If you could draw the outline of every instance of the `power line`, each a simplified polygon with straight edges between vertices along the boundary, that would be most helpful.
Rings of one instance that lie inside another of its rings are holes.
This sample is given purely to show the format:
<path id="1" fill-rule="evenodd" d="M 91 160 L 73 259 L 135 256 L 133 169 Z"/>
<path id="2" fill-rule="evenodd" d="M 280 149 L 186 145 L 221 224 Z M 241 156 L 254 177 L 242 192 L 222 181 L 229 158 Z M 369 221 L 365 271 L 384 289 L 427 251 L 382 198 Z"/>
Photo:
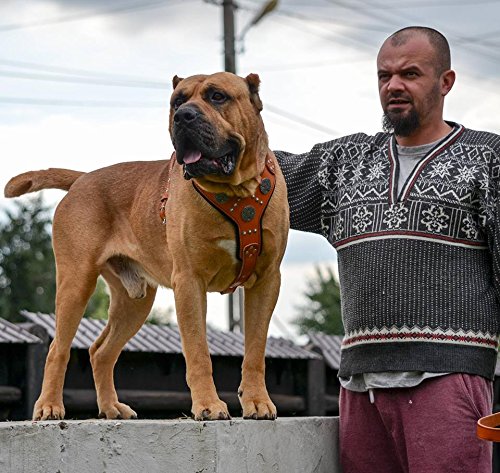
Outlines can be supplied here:
<path id="1" fill-rule="evenodd" d="M 86 84 L 106 86 L 111 86 L 156 89 L 163 89 L 165 90 L 171 88 L 170 84 L 166 82 L 146 81 L 141 81 L 125 79 L 103 79 L 84 77 L 74 77 L 60 76 L 51 74 L 29 73 L 6 71 L 0 70 L 0 77 L 8 77 L 32 80 Z"/>
<path id="2" fill-rule="evenodd" d="M 337 131 L 319 124 L 300 116 L 294 114 L 269 104 L 268 102 L 264 106 L 265 110 L 300 124 L 304 126 L 308 127 L 317 131 L 331 135 L 342 135 Z"/>
<path id="3" fill-rule="evenodd" d="M 394 18 L 394 14 L 389 13 L 390 16 L 371 11 L 370 13 L 359 7 L 361 5 L 355 6 L 343 0 L 327 0 L 328 2 L 347 9 L 354 11 L 363 16 L 376 19 L 393 28 L 397 28 L 398 24 L 393 23 Z M 482 56 L 482 57 L 490 60 L 498 66 L 498 53 L 493 52 L 490 55 L 487 51 L 475 49 L 474 44 L 470 44 L 472 40 L 468 38 L 468 42 L 461 44 L 463 48 L 471 50 L 475 53 Z M 384 5 L 377 2 L 362 0 L 363 6 L 375 6 L 384 7 Z M 458 41 L 462 40 L 461 36 L 453 31 L 447 36 L 451 39 Z M 403 18 L 398 15 L 396 19 L 400 22 Z M 414 22 L 414 19 L 403 19 L 406 21 Z M 449 27 L 447 31 L 450 31 Z"/>
<path id="4" fill-rule="evenodd" d="M 333 18 L 329 17 L 320 17 L 308 15 L 280 8 L 274 13 L 277 15 L 306 21 L 311 22 L 322 23 L 326 23 L 332 25 L 344 26 L 351 25 L 362 28 L 366 30 L 370 30 L 380 32 L 385 32 L 386 30 L 381 27 L 374 25 L 366 24 L 360 25 L 359 23 L 355 23 L 343 20 L 337 20 Z M 246 0 L 251 1 L 253 0 Z"/>
<path id="5" fill-rule="evenodd" d="M 158 1 L 146 2 L 140 2 L 121 6 L 85 11 L 74 14 L 53 18 L 32 21 L 23 23 L 19 23 L 0 25 L 0 32 L 5 32 L 29 28 L 40 27 L 70 22 L 78 21 L 90 18 L 115 14 L 129 13 L 137 11 L 168 6 L 172 6 L 181 4 L 194 0 L 181 0 L 177 1 L 173 0 L 156 0 Z"/>
<path id="6" fill-rule="evenodd" d="M 63 68 L 62 67 L 45 65 L 37 63 L 28 63 L 20 61 L 13 61 L 0 59 L 0 67 L 4 65 L 44 71 L 62 71 L 57 73 L 62 75 L 45 74 L 0 70 L 0 76 L 34 80 L 90 84 L 111 86 L 162 89 L 171 90 L 171 83 L 168 81 L 163 82 L 152 79 L 124 75 L 123 76 L 101 72 L 92 72 L 87 70 Z M 362 63 L 371 60 L 371 58 L 356 57 L 341 59 L 330 62 L 321 61 L 304 63 L 290 64 L 279 64 L 250 66 L 246 68 L 252 68 L 261 72 L 284 72 L 298 70 L 317 68 L 326 68 L 349 64 Z"/>
<path id="7" fill-rule="evenodd" d="M 22 105 L 58 107 L 98 108 L 163 108 L 167 107 L 167 102 L 146 102 L 142 101 L 138 102 L 95 100 L 76 100 L 54 99 L 45 99 L 14 97 L 4 97 L 0 96 L 0 104 Z M 265 107 L 266 111 L 285 118 L 289 120 L 317 131 L 331 135 L 341 135 L 337 131 L 274 106 L 266 103 Z"/>
<path id="8" fill-rule="evenodd" d="M 363 58 L 359 57 L 360 58 L 350 58 L 337 60 L 330 62 L 323 61 L 306 63 L 288 64 L 282 64 L 264 65 L 247 67 L 247 69 L 252 69 L 267 73 L 272 72 L 286 72 L 296 70 L 300 70 L 316 68 L 324 68 L 335 67 L 341 65 L 369 62 L 373 60 L 372 56 Z"/>
<path id="9" fill-rule="evenodd" d="M 167 103 L 157 102 L 146 102 L 142 101 L 138 102 L 114 101 L 80 100 L 47 99 L 26 98 L 14 97 L 0 97 L 0 104 L 25 105 L 50 106 L 65 107 L 88 107 L 92 108 L 96 107 L 101 108 L 165 108 Z"/>
<path id="10" fill-rule="evenodd" d="M 139 76 L 118 74 L 113 74 L 108 72 L 98 71 L 90 71 L 86 69 L 72 68 L 55 65 L 36 63 L 24 61 L 5 59 L 0 58 L 0 65 L 3 65 L 15 68 L 25 69 L 29 69 L 66 75 L 85 76 L 95 78 L 141 81 L 151 81 L 151 79 Z"/>
<path id="11" fill-rule="evenodd" d="M 441 0 L 437 2 L 433 0 L 417 2 L 414 3 L 408 2 L 405 3 L 400 1 L 393 3 L 384 2 L 384 4 L 372 5 L 367 5 L 363 3 L 363 8 L 374 9 L 403 9 L 412 8 L 447 7 L 458 6 L 463 7 L 474 6 L 482 4 L 498 4 L 498 0 L 477 0 L 473 1 L 469 0 L 462 1 L 458 0 Z"/>
<path id="12" fill-rule="evenodd" d="M 312 28 L 308 25 L 297 25 L 294 19 L 290 18 L 276 16 L 270 19 L 279 23 L 284 23 L 293 28 L 298 29 L 303 33 L 311 34 L 325 40 L 353 48 L 353 42 L 357 46 L 361 44 L 365 49 L 367 48 L 375 49 L 375 46 L 368 44 L 364 41 L 355 37 L 350 37 L 328 30 L 327 35 L 315 28 Z M 325 29 L 318 24 L 318 27 L 325 31 Z"/>

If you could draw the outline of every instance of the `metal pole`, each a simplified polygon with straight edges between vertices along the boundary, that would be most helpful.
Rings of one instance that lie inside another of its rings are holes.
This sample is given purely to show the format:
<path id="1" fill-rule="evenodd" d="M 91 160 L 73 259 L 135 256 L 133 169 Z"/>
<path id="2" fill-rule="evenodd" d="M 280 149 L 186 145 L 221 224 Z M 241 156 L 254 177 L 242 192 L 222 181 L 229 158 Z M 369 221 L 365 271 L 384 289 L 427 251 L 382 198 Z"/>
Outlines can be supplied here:
<path id="1" fill-rule="evenodd" d="M 236 74 L 235 32 L 234 10 L 235 6 L 232 0 L 223 0 L 223 14 L 224 36 L 224 71 Z M 241 302 L 242 298 L 241 289 L 239 289 L 233 294 L 229 294 L 228 303 L 229 330 L 234 331 L 236 327 L 242 333 L 244 328 L 243 323 L 243 311 Z M 236 308 L 235 306 L 236 299 Z"/>
<path id="2" fill-rule="evenodd" d="M 235 42 L 235 31 L 234 10 L 235 6 L 232 0 L 223 0 L 223 13 L 224 35 L 224 56 L 225 64 L 224 62 L 225 71 L 236 74 L 236 65 Z"/>

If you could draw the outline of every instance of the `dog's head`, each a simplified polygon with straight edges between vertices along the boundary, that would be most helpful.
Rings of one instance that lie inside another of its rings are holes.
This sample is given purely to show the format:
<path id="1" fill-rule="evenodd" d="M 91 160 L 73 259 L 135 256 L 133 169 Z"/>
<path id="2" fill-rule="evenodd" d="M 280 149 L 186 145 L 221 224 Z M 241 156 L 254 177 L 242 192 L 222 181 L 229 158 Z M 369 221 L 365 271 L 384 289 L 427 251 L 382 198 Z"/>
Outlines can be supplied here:
<path id="1" fill-rule="evenodd" d="M 170 104 L 170 132 L 178 163 L 184 165 L 184 174 L 187 179 L 195 178 L 199 181 L 209 181 L 237 185 L 256 176 L 267 151 L 267 139 L 260 113 L 262 106 L 258 93 L 260 79 L 255 73 L 243 78 L 230 73 L 223 72 L 210 75 L 197 75 L 182 79 L 176 76 L 172 79 L 174 88 Z"/>

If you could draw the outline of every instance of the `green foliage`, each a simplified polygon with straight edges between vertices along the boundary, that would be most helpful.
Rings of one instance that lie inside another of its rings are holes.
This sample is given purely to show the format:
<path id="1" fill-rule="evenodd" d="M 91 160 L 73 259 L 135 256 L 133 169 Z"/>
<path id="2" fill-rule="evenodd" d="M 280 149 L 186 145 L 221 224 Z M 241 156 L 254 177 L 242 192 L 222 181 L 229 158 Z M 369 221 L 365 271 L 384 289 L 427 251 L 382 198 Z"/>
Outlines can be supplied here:
<path id="1" fill-rule="evenodd" d="M 317 267 L 315 278 L 309 281 L 307 290 L 304 294 L 308 300 L 308 303 L 298 307 L 299 315 L 294 322 L 298 327 L 303 335 L 309 331 L 320 331 L 328 334 L 339 335 L 344 335 L 344 330 L 341 317 L 341 306 L 340 287 L 338 282 L 335 277 L 331 268 L 326 269 L 326 274 Z"/>
<path id="2" fill-rule="evenodd" d="M 93 295 L 89 301 L 85 312 L 84 317 L 96 319 L 108 319 L 108 311 L 110 300 L 106 284 L 103 278 L 99 277 L 97 281 L 96 288 Z"/>
<path id="3" fill-rule="evenodd" d="M 50 225 L 50 208 L 44 206 L 42 196 L 27 200 L 20 200 L 14 201 L 15 211 L 5 209 L 4 213 L 7 219 L 0 220 L 0 317 L 13 321 L 22 320 L 18 313 L 22 309 L 49 313 L 54 311 L 55 289 L 55 263 L 51 244 Z"/>
<path id="4" fill-rule="evenodd" d="M 51 240 L 51 208 L 43 204 L 43 198 L 40 194 L 34 198 L 14 201 L 15 210 L 3 209 L 3 214 L 0 219 L 0 317 L 15 322 L 24 320 L 19 314 L 19 310 L 26 310 L 45 313 L 53 313 L 55 306 L 56 278 L 55 263 Z M 100 278 L 93 296 L 90 300 L 85 315 L 86 317 L 101 318 L 107 318 L 107 309 L 109 305 L 109 299 L 104 281 Z"/>

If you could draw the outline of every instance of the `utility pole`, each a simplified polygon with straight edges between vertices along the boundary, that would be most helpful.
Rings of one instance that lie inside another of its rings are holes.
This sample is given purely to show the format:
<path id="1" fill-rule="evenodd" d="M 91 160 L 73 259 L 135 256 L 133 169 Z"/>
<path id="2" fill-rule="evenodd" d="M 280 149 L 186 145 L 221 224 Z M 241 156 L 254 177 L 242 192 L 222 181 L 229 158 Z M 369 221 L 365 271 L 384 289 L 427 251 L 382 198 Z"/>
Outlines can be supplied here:
<path id="1" fill-rule="evenodd" d="M 236 73 L 235 30 L 235 17 L 234 12 L 236 7 L 233 0 L 222 0 L 223 12 L 224 38 L 224 67 L 226 72 Z M 238 288 L 233 294 L 229 294 L 228 302 L 229 330 L 234 332 L 237 328 L 242 334 L 244 331 L 244 292 L 242 288 Z M 249 29 L 261 21 L 265 16 L 273 11 L 278 5 L 278 0 L 268 0 L 255 15 L 247 26 L 243 30 L 239 39 L 242 41 L 244 36 Z"/>
<path id="2" fill-rule="evenodd" d="M 223 14 L 224 36 L 224 63 L 225 71 L 236 74 L 236 65 L 235 42 L 235 29 L 234 12 L 235 6 L 232 0 L 223 0 Z"/>
<path id="3" fill-rule="evenodd" d="M 235 32 L 235 25 L 234 14 L 235 6 L 232 0 L 223 0 L 223 14 L 224 36 L 224 68 L 226 72 L 230 72 L 236 74 Z M 229 331 L 239 330 L 242 334 L 244 331 L 244 321 L 243 290 L 239 287 L 233 294 L 229 294 L 228 303 Z"/>

